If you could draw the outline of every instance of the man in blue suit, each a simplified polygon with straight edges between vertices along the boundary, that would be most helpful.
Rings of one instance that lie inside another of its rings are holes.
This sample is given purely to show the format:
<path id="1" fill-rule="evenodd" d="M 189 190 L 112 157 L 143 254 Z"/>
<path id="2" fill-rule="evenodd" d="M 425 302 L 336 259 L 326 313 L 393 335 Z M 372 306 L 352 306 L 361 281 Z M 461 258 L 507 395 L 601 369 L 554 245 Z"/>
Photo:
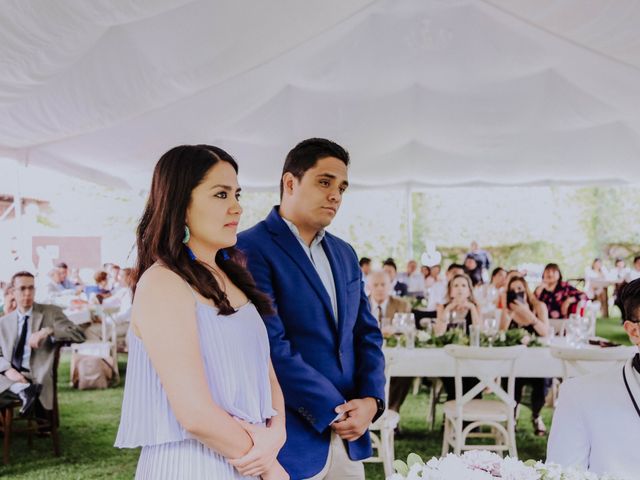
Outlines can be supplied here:
<path id="1" fill-rule="evenodd" d="M 357 255 L 350 245 L 325 231 L 337 213 L 348 182 L 349 154 L 336 143 L 323 139 L 308 139 L 295 146 L 287 155 L 281 179 L 281 204 L 273 209 L 266 219 L 238 236 L 238 246 L 246 255 L 249 268 L 259 288 L 271 296 L 277 314 L 264 318 L 270 339 L 272 361 L 285 397 L 286 410 L 287 440 L 278 458 L 293 480 L 310 479 L 363 480 L 364 476 L 363 460 L 372 454 L 368 426 L 384 411 L 384 359 L 381 348 L 382 337 L 376 321 L 369 311 L 368 301 L 363 289 Z"/>

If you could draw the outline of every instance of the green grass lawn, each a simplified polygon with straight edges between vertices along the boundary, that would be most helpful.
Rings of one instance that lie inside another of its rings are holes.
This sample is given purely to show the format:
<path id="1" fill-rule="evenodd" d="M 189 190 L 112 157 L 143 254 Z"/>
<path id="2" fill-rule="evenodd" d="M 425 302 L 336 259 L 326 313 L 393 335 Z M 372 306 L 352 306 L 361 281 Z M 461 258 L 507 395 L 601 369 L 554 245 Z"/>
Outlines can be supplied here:
<path id="1" fill-rule="evenodd" d="M 123 391 L 122 387 L 98 391 L 79 391 L 69 388 L 69 357 L 64 357 L 60 365 L 59 378 L 59 400 L 60 404 L 62 456 L 53 458 L 50 438 L 35 438 L 33 450 L 28 448 L 25 436 L 16 435 L 12 441 L 11 465 L 0 468 L 0 477 L 25 480 L 128 479 L 133 478 L 139 450 L 121 450 L 113 447 L 119 420 L 119 413 Z M 438 411 L 438 421 L 433 431 L 429 430 L 426 423 L 427 394 L 423 390 L 416 396 L 409 396 L 401 411 L 401 425 L 403 433 L 396 441 L 396 458 L 405 458 L 411 452 L 417 452 L 425 458 L 439 455 L 441 448 L 441 413 Z M 540 438 L 533 435 L 529 409 L 523 408 L 518 422 L 517 441 L 520 459 L 545 459 L 546 437 Z M 598 334 L 619 342 L 629 344 L 618 319 L 605 319 L 598 322 Z M 366 465 L 367 479 L 382 480 L 383 476 L 381 465 Z M 545 422 L 549 427 L 552 411 L 548 407 L 542 411 Z M 126 363 L 121 362 L 119 371 L 124 372 Z"/>

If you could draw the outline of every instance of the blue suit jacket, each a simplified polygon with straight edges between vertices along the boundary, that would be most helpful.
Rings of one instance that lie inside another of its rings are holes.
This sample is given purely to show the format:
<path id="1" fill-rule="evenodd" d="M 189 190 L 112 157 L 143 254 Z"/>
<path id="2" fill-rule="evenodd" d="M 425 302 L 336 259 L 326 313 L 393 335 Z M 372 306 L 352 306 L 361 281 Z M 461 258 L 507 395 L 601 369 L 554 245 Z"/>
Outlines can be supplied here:
<path id="1" fill-rule="evenodd" d="M 329 425 L 336 416 L 334 408 L 350 399 L 369 397 L 384 399 L 384 357 L 381 349 L 382 337 L 376 321 L 369 311 L 368 301 L 363 289 L 357 255 L 349 244 L 327 232 L 321 244 L 330 262 L 337 293 L 338 318 L 336 322 L 328 293 L 314 267 L 297 239 L 279 215 L 275 206 L 266 219 L 238 236 L 238 246 L 247 256 L 248 266 L 259 288 L 272 298 L 277 314 L 264 317 L 270 340 L 272 363 L 285 396 L 287 440 L 278 458 L 293 480 L 308 478 L 318 473 L 326 463 L 331 430 Z M 357 440 L 346 444 L 350 459 L 357 460 L 369 457 L 372 452 L 370 438 L 368 432 Z"/>

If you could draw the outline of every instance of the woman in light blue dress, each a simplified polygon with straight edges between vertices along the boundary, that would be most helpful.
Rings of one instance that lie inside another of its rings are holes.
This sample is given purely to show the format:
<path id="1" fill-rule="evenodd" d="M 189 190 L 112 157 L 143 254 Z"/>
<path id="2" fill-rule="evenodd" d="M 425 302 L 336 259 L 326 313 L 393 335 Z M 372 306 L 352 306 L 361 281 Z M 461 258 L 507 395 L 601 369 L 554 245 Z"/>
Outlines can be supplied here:
<path id="1" fill-rule="evenodd" d="M 238 201 L 237 164 L 225 151 L 211 145 L 177 146 L 162 156 L 155 168 L 149 198 L 137 231 L 138 260 L 135 278 L 131 325 L 128 335 L 129 355 L 120 426 L 115 445 L 122 448 L 142 447 L 136 473 L 136 479 L 170 480 L 229 479 L 261 478 L 265 480 L 285 480 L 289 478 L 275 458 L 285 441 L 284 399 L 270 362 L 268 337 L 260 315 L 272 311 L 270 299 L 258 290 L 235 248 L 237 226 L 242 210 Z"/>

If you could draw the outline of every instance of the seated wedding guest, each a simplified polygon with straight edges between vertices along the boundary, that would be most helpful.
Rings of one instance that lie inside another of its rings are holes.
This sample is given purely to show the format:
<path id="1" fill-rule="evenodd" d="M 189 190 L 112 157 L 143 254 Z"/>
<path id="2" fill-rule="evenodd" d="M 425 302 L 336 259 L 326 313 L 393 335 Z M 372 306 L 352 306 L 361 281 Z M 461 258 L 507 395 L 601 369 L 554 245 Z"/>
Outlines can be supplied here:
<path id="1" fill-rule="evenodd" d="M 72 284 L 76 287 L 82 286 L 84 284 L 83 283 L 80 277 L 79 270 L 78 268 L 72 268 L 69 275 L 69 279 Z"/>
<path id="2" fill-rule="evenodd" d="M 4 290 L 3 295 L 3 303 L 0 307 L 0 316 L 6 315 L 16 310 L 17 306 L 14 292 L 14 288 L 10 285 L 7 285 Z"/>
<path id="3" fill-rule="evenodd" d="M 522 328 L 535 335 L 542 337 L 547 336 L 549 327 L 548 315 L 546 306 L 533 296 L 524 277 L 518 276 L 513 276 L 507 286 L 507 307 L 502 311 L 501 330 L 512 328 Z M 532 419 L 535 435 L 542 436 L 546 434 L 546 428 L 540 414 L 545 402 L 549 381 L 544 378 L 517 378 L 515 384 L 515 400 L 518 405 L 521 401 L 523 386 L 528 385 L 532 387 L 531 398 Z"/>
<path id="4" fill-rule="evenodd" d="M 634 258 L 633 262 L 633 266 L 630 270 L 627 276 L 627 282 L 631 283 L 630 282 L 639 278 L 640 278 L 640 255 Z"/>
<path id="5" fill-rule="evenodd" d="M 424 276 L 418 269 L 416 260 L 409 260 L 406 267 L 406 271 L 398 274 L 398 280 L 407 285 L 408 293 L 413 296 L 422 296 L 424 293 Z"/>
<path id="6" fill-rule="evenodd" d="M 371 268 L 371 259 L 367 257 L 361 257 L 359 260 L 359 264 L 362 275 L 362 281 L 365 291 L 367 295 L 369 294 L 367 278 L 370 272 Z"/>
<path id="7" fill-rule="evenodd" d="M 77 287 L 68 277 L 68 268 L 67 264 L 63 262 L 59 262 L 53 270 L 49 273 L 50 281 L 47 285 L 46 290 L 46 295 L 44 298 L 48 301 L 53 302 L 58 297 L 77 293 Z"/>
<path id="8" fill-rule="evenodd" d="M 411 311 L 410 306 L 405 300 L 395 297 L 390 294 L 391 286 L 389 277 L 385 271 L 373 271 L 368 278 L 369 289 L 371 292 L 369 299 L 371 312 L 378 321 L 379 326 L 382 326 L 383 319 L 392 319 L 396 313 L 408 313 Z M 393 377 L 390 382 L 389 399 L 389 403 L 388 408 L 398 412 L 410 389 L 413 381 L 412 377 Z"/>
<path id="9" fill-rule="evenodd" d="M 422 265 L 420 269 L 420 272 L 423 277 L 424 280 L 423 285 L 423 290 L 426 290 L 432 287 L 435 282 L 435 280 L 431 275 L 431 270 L 429 266 L 423 265 Z"/>
<path id="10" fill-rule="evenodd" d="M 23 271 L 15 274 L 11 281 L 15 294 L 17 309 L 0 318 L 0 373 L 0 405 L 8 401 L 19 399 L 22 405 L 19 412 L 21 416 L 27 414 L 39 399 L 41 406 L 48 411 L 53 408 L 53 378 L 52 373 L 55 351 L 55 342 L 66 341 L 78 343 L 84 341 L 84 336 L 78 327 L 68 320 L 59 307 L 35 303 L 35 286 L 33 274 Z"/>
<path id="11" fill-rule="evenodd" d="M 571 313 L 575 313 L 579 302 L 588 299 L 585 294 L 568 283 L 563 281 L 562 275 L 558 265 L 554 263 L 550 263 L 545 266 L 542 276 L 542 284 L 536 288 L 535 296 L 546 305 L 550 318 L 554 319 L 563 318 L 568 318 Z"/>
<path id="12" fill-rule="evenodd" d="M 471 280 L 466 274 L 459 274 L 452 277 L 448 284 L 446 299 L 446 303 L 437 306 L 437 317 L 434 329 L 435 335 L 440 335 L 446 331 L 450 326 L 450 320 L 456 319 L 454 323 L 461 320 L 464 321 L 466 329 L 471 325 L 480 325 L 480 317 L 478 307 L 474 298 Z"/>
<path id="13" fill-rule="evenodd" d="M 470 278 L 464 274 L 459 274 L 452 277 L 448 284 L 446 299 L 446 304 L 437 306 L 437 316 L 433 331 L 435 335 L 441 335 L 448 329 L 452 327 L 456 327 L 461 319 L 467 330 L 470 325 L 480 325 L 481 320 L 478 307 L 474 299 L 472 286 Z M 441 379 L 445 390 L 447 394 L 447 401 L 455 400 L 455 392 L 454 379 L 450 377 Z M 478 382 L 477 378 L 469 377 L 462 377 L 463 391 L 465 393 L 473 388 Z"/>
<path id="14" fill-rule="evenodd" d="M 448 268 L 444 278 L 435 282 L 429 290 L 428 295 L 428 302 L 427 311 L 436 312 L 438 304 L 439 306 L 447 302 L 447 290 L 449 281 L 456 275 L 464 275 L 464 268 L 460 264 L 452 263 Z"/>
<path id="15" fill-rule="evenodd" d="M 440 273 L 441 275 L 441 265 L 439 264 L 435 264 L 437 265 L 432 265 L 428 268 L 430 268 L 430 277 L 433 278 L 434 282 L 437 282 L 441 280 Z"/>
<path id="16" fill-rule="evenodd" d="M 126 337 L 128 330 L 130 321 L 132 304 L 132 287 L 134 282 L 133 277 L 133 272 L 131 268 L 125 268 L 119 271 L 118 283 L 122 286 L 110 297 L 103 301 L 103 307 L 119 307 L 118 311 L 113 317 L 116 327 L 116 332 L 119 345 L 126 345 Z"/>
<path id="17" fill-rule="evenodd" d="M 367 281 L 366 280 L 371 270 L 371 259 L 367 257 L 361 257 L 359 260 L 359 264 L 362 274 L 363 280 Z"/>
<path id="18" fill-rule="evenodd" d="M 620 258 L 615 258 L 614 268 L 612 272 L 612 277 L 617 283 L 621 283 L 627 280 L 629 270 L 626 266 L 624 259 Z"/>
<path id="19" fill-rule="evenodd" d="M 84 289 L 85 294 L 89 297 L 95 296 L 95 297 L 100 304 L 103 300 L 111 296 L 111 292 L 108 288 L 108 276 L 107 272 L 103 271 L 99 271 L 94 274 L 95 285 L 87 286 Z"/>
<path id="20" fill-rule="evenodd" d="M 482 267 L 477 261 L 475 257 L 471 255 L 467 255 L 464 262 L 464 268 L 465 272 L 470 278 L 474 287 L 483 283 Z"/>
<path id="21" fill-rule="evenodd" d="M 603 372 L 568 379 L 561 385 L 547 448 L 547 461 L 566 466 L 576 466 L 599 475 L 609 474 L 614 478 L 638 479 L 638 447 L 640 443 L 640 354 L 636 353 L 622 368 L 618 365 Z M 640 348 L 640 280 L 636 280 L 625 286 L 617 301 L 624 320 L 624 327 L 632 343 Z"/>
<path id="22" fill-rule="evenodd" d="M 505 290 L 507 275 L 506 270 L 500 267 L 496 267 L 491 274 L 490 282 L 476 287 L 475 292 L 476 298 L 484 309 L 490 309 L 497 308 L 500 301 L 501 296 Z"/>
<path id="23" fill-rule="evenodd" d="M 121 269 L 119 265 L 115 264 L 111 264 L 110 268 L 107 271 L 108 276 L 107 289 L 112 292 L 120 288 L 119 276 Z"/>
<path id="24" fill-rule="evenodd" d="M 585 269 L 585 292 L 589 299 L 599 301 L 601 305 L 601 309 L 603 317 L 608 317 L 608 294 L 606 286 L 598 285 L 596 281 L 605 281 L 610 279 L 610 272 L 604 267 L 601 258 L 596 258 L 592 263 L 591 267 Z"/>
<path id="25" fill-rule="evenodd" d="M 621 258 L 616 258 L 614 265 L 614 268 L 611 275 L 613 280 L 615 280 L 614 294 L 614 298 L 618 298 L 619 294 L 621 290 L 627 283 L 627 279 L 629 274 L 629 270 L 626 266 L 625 261 Z"/>
<path id="26" fill-rule="evenodd" d="M 383 269 L 388 275 L 390 279 L 392 292 L 397 296 L 407 296 L 408 292 L 408 286 L 397 278 L 397 266 L 392 258 L 389 258 L 383 262 Z"/>

